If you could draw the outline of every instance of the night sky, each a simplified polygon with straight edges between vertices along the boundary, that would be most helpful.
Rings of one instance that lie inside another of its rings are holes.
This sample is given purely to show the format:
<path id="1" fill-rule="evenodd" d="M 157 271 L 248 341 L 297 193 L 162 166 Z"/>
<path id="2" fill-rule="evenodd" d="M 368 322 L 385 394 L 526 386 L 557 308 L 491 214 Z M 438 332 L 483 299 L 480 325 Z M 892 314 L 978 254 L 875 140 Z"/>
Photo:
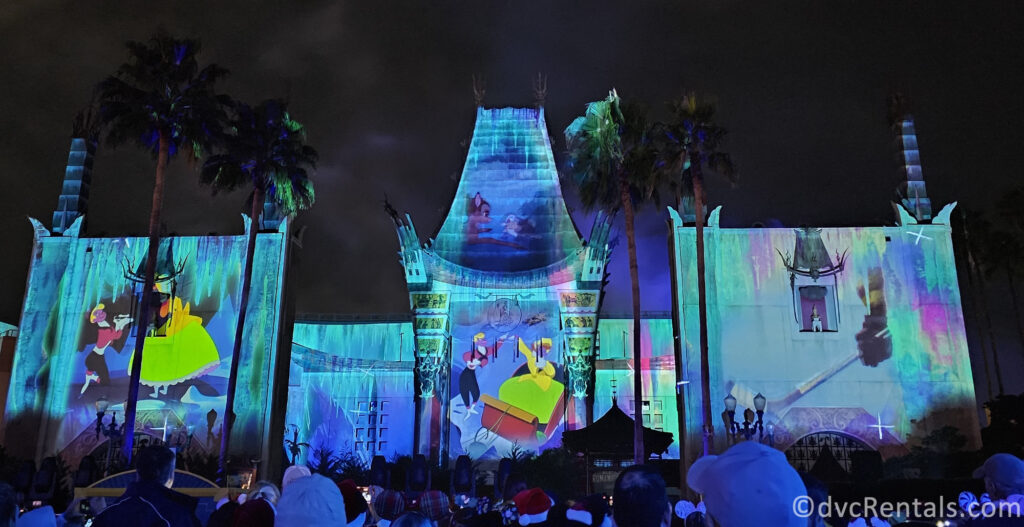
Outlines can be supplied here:
<path id="1" fill-rule="evenodd" d="M 322 156 L 316 176 L 318 204 L 298 220 L 306 226 L 297 309 L 306 312 L 381 313 L 408 311 L 394 230 L 381 205 L 384 192 L 401 212 L 410 212 L 422 238 L 434 233 L 451 203 L 473 125 L 472 73 L 487 78 L 486 106 L 532 105 L 531 78 L 541 71 L 548 76 L 547 122 L 556 135 L 555 157 L 564 158 L 561 132 L 585 106 L 615 86 L 623 97 L 647 101 L 656 114 L 664 114 L 664 102 L 686 90 L 714 95 L 720 108 L 719 123 L 731 130 L 726 146 L 742 171 L 739 187 L 711 181 L 710 202 L 723 205 L 722 225 L 742 227 L 757 221 L 785 225 L 880 225 L 894 222 L 890 204 L 898 177 L 886 118 L 885 95 L 899 89 L 912 100 L 928 191 L 937 208 L 953 199 L 970 209 L 983 209 L 1019 179 L 1024 159 L 1023 97 L 1024 75 L 1024 7 L 1019 2 L 890 0 L 587 2 L 388 2 L 264 1 L 84 2 L 36 0 L 0 6 L 0 225 L 5 255 L 0 262 L 0 320 L 17 324 L 31 246 L 30 215 L 49 225 L 66 162 L 71 119 L 88 102 L 94 85 L 125 61 L 124 41 L 146 39 L 158 28 L 203 40 L 202 62 L 215 62 L 233 71 L 221 89 L 245 102 L 284 96 Z M 154 166 L 149 156 L 128 145 L 117 150 L 102 147 L 95 162 L 88 235 L 145 234 Z M 181 234 L 241 233 L 242 193 L 212 197 L 180 159 L 173 164 L 164 218 L 169 232 Z M 648 207 L 639 223 L 643 309 L 670 310 L 664 209 Z M 614 254 L 605 311 L 621 313 L 630 309 L 624 242 Z M 577 208 L 576 223 L 586 236 L 591 223 Z"/>

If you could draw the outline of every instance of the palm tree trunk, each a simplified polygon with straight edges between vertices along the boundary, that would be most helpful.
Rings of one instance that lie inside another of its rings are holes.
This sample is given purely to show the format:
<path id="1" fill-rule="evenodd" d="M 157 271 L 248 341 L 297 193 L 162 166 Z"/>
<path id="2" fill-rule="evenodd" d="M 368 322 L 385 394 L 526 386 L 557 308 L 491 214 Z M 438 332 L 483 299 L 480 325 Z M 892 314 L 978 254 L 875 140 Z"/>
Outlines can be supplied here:
<path id="1" fill-rule="evenodd" d="M 691 155 L 691 168 L 693 172 L 693 183 L 695 202 L 696 236 L 696 256 L 698 287 L 698 301 L 700 336 L 701 377 L 703 434 L 703 455 L 708 455 L 712 452 L 713 444 L 713 426 L 711 406 L 707 310 L 704 240 L 704 205 L 705 200 L 701 167 L 698 155 Z"/>
<path id="2" fill-rule="evenodd" d="M 982 318 L 980 314 L 982 307 L 983 299 L 979 298 L 977 287 L 975 283 L 973 265 L 973 259 L 969 254 L 969 248 L 964 257 L 968 259 L 968 264 L 965 272 L 967 279 L 967 294 L 963 296 L 964 304 L 964 316 L 967 317 L 968 312 L 974 321 L 973 327 L 977 328 L 978 340 L 979 340 L 984 371 L 986 387 L 986 401 L 993 400 L 993 389 L 991 371 L 988 354 L 988 342 L 986 341 L 985 334 L 981 329 L 982 323 Z"/>
<path id="3" fill-rule="evenodd" d="M 132 457 L 137 406 L 145 338 L 148 332 L 150 320 L 150 310 L 154 285 L 160 238 L 160 222 L 165 184 L 165 173 L 169 157 L 169 137 L 165 131 L 160 131 L 157 164 L 149 224 L 149 238 L 144 282 L 140 302 L 139 318 L 136 322 L 136 339 L 130 374 L 128 399 L 125 407 L 124 422 L 123 456 L 130 464 Z"/>
<path id="4" fill-rule="evenodd" d="M 626 230 L 628 246 L 629 265 L 632 290 L 633 324 L 633 383 L 634 405 L 634 464 L 643 464 L 646 460 L 646 455 L 643 436 L 643 379 L 640 316 L 640 294 L 634 221 L 635 217 L 632 201 L 628 184 L 624 178 L 620 176 L 620 195 L 625 215 Z"/>
<path id="5" fill-rule="evenodd" d="M 991 345 L 993 358 L 993 368 L 996 374 L 998 390 L 998 395 L 1004 395 L 1004 389 L 1001 370 L 998 357 L 998 347 L 994 335 L 991 318 L 987 306 L 985 277 L 978 267 L 975 257 L 967 226 L 967 217 L 965 212 L 961 211 L 962 226 L 967 253 L 969 272 L 976 276 L 978 285 L 977 292 L 977 305 L 985 321 L 989 341 Z"/>
<path id="6" fill-rule="evenodd" d="M 1024 352 L 1024 327 L 1021 323 L 1021 315 L 1017 297 L 1014 276 L 1011 268 L 1007 265 L 1006 270 L 1008 279 L 1010 296 L 1016 325 L 1022 348 Z"/>
<path id="7" fill-rule="evenodd" d="M 231 431 L 235 417 L 233 410 L 244 330 L 252 279 L 254 256 L 259 226 L 260 215 L 264 197 L 263 189 L 258 186 L 254 190 L 251 207 L 250 218 L 250 225 L 247 242 L 246 257 L 240 299 L 239 311 L 231 360 L 225 406 L 222 422 L 222 433 L 219 460 L 220 475 L 226 478 Z"/>
<path id="8" fill-rule="evenodd" d="M 1004 386 L 1001 369 L 998 357 L 997 344 L 995 338 L 991 317 L 987 308 L 987 303 L 985 298 L 986 294 L 986 285 L 984 276 L 978 273 L 979 283 L 979 290 L 981 301 L 980 303 L 986 323 L 986 327 L 993 354 L 993 368 L 996 374 L 998 390 L 998 395 L 1004 395 Z"/>

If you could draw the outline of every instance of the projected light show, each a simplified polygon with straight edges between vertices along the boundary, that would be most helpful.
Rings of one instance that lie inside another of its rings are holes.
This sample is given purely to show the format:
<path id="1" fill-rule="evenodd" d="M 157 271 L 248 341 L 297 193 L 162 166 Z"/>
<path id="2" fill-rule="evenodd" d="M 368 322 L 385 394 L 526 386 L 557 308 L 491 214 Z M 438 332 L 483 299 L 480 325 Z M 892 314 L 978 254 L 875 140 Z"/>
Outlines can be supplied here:
<path id="1" fill-rule="evenodd" d="M 594 416 L 603 416 L 614 402 L 626 415 L 633 416 L 633 376 L 641 375 L 643 390 L 642 421 L 645 427 L 671 433 L 678 438 L 678 417 L 676 407 L 675 391 L 676 379 L 672 321 L 667 312 L 664 318 L 646 318 L 641 321 L 641 368 L 636 368 L 632 362 L 632 319 L 603 318 L 598 322 L 599 347 L 595 365 Z M 679 442 L 675 439 L 663 457 L 679 458 Z"/>
<path id="2" fill-rule="evenodd" d="M 463 173 L 449 212 L 432 245 L 423 246 L 409 218 L 394 218 L 400 239 L 416 334 L 420 404 L 416 421 L 420 449 L 451 457 L 466 454 L 475 459 L 498 459 L 516 448 L 533 452 L 559 446 L 562 430 L 585 423 L 585 400 L 592 393 L 593 346 L 602 277 L 607 259 L 608 222 L 600 216 L 591 234 L 590 247 L 584 247 L 563 200 L 543 109 L 502 108 L 489 109 L 477 108 L 474 131 Z"/>
<path id="3" fill-rule="evenodd" d="M 640 358 L 634 360 L 632 319 L 599 314 L 613 230 L 609 216 L 597 214 L 588 239 L 581 239 L 564 203 L 542 109 L 479 109 L 465 167 L 450 209 L 433 243 L 423 243 L 408 216 L 391 215 L 399 238 L 411 313 L 391 317 L 309 316 L 287 328 L 292 340 L 280 354 L 283 279 L 287 269 L 285 231 L 260 233 L 255 262 L 256 271 L 236 395 L 238 449 L 252 452 L 282 449 L 297 463 L 345 454 L 360 460 L 423 453 L 437 459 L 496 460 L 516 450 L 537 453 L 562 446 L 563 432 L 584 429 L 615 405 L 629 418 L 634 415 L 634 378 L 641 378 L 643 426 L 672 435 L 660 457 L 694 457 L 700 444 L 699 337 L 694 271 L 694 230 L 671 211 L 676 312 L 645 313 L 640 328 Z M 948 423 L 965 430 L 978 425 L 972 411 L 974 396 L 948 226 L 950 206 L 925 225 L 903 210 L 900 227 L 749 229 L 720 229 L 718 209 L 711 214 L 706 232 L 711 404 L 730 396 L 742 411 L 753 407 L 758 393 L 766 398 L 767 441 L 785 451 L 812 434 L 832 433 L 889 457 L 905 453 L 911 440 Z M 45 429 L 44 441 L 23 449 L 63 452 L 72 460 L 97 450 L 104 440 L 93 429 L 100 403 L 108 414 L 123 416 L 134 344 L 144 330 L 145 354 L 141 372 L 138 431 L 169 444 L 187 435 L 192 449 L 215 453 L 223 417 L 244 247 L 244 237 L 174 237 L 163 240 L 158 255 L 154 322 L 147 332 L 136 322 L 146 242 L 135 238 L 79 238 L 76 226 L 56 237 L 37 224 L 38 237 L 12 381 L 6 410 L 11 430 Z M 717 442 L 730 444 L 732 431 L 719 420 Z M 274 409 L 276 386 L 287 386 L 287 398 Z M 682 396 L 686 418 L 680 423 L 676 394 Z M 677 375 L 676 345 L 684 358 Z"/>
<path id="4" fill-rule="evenodd" d="M 319 323 L 298 321 L 293 330 L 285 437 L 289 439 L 297 436 L 310 445 L 310 449 L 301 450 L 298 460 L 305 463 L 316 450 L 335 453 L 350 452 L 368 463 L 375 454 L 391 457 L 412 452 L 413 436 L 410 432 L 415 414 L 412 326 L 409 322 L 352 323 Z"/>
<path id="5" fill-rule="evenodd" d="M 835 2 L 809 9 L 783 9 L 765 2 L 504 2 L 446 3 L 334 1 L 217 3 L 200 1 L 125 3 L 42 0 L 0 7 L 0 104 L 6 103 L 0 201 L 0 476 L 0 521 L 117 527 L 154 524 L 388 527 L 422 520 L 436 527 L 580 527 L 894 525 L 975 525 L 970 512 L 999 504 L 1024 507 L 1024 186 L 1021 176 L 1024 2 Z M 919 514 L 917 503 L 948 503 L 942 514 Z"/>
<path id="6" fill-rule="evenodd" d="M 773 424 L 773 443 L 783 450 L 810 432 L 825 430 L 843 433 L 888 456 L 906 453 L 906 442 L 948 424 L 958 427 L 975 446 L 978 441 L 973 383 L 949 233 L 950 204 L 928 225 L 920 225 L 904 211 L 902 227 L 771 229 L 719 229 L 716 210 L 705 234 L 708 258 L 708 317 L 711 358 L 711 397 L 717 417 L 726 396 L 734 396 L 740 409 L 754 407 L 754 397 L 760 392 L 767 400 L 765 422 Z M 692 253 L 694 249 L 694 231 L 683 227 L 673 211 L 674 230 L 681 319 L 684 330 L 688 379 L 699 380 L 698 317 Z M 694 396 L 687 399 L 687 416 L 699 415 L 700 407 Z M 700 430 L 699 419 L 687 422 L 690 435 Z"/>
<path id="7" fill-rule="evenodd" d="M 558 317 L 554 302 L 521 301 L 513 297 L 473 302 L 456 302 L 452 309 L 453 343 L 450 390 L 452 457 L 466 453 L 473 458 L 499 458 L 516 444 L 525 449 L 536 450 L 558 444 L 567 406 L 574 403 L 565 386 L 565 375 L 559 348 Z"/>
<path id="8" fill-rule="evenodd" d="M 136 431 L 166 443 L 188 443 L 189 448 L 215 452 L 223 413 L 238 310 L 238 294 L 246 241 L 244 237 L 176 237 L 162 240 L 158 255 L 154 321 L 148 330 L 136 321 L 148 240 L 141 238 L 83 238 L 68 234 L 38 238 L 12 380 L 13 389 L 6 405 L 10 432 L 43 421 L 49 431 L 38 445 L 19 445 L 27 449 L 61 453 L 74 460 L 91 453 L 99 441 L 94 430 L 100 400 L 108 415 L 122 420 L 136 338 L 145 338 Z M 258 235 L 254 276 L 235 406 L 236 425 L 241 448 L 259 448 L 267 421 L 266 401 L 271 400 L 267 379 L 276 360 L 283 258 L 283 234 L 265 233 Z"/>
<path id="9" fill-rule="evenodd" d="M 432 252 L 443 259 L 465 267 L 484 271 L 505 272 L 539 269 L 558 262 L 582 245 L 564 203 L 542 110 L 511 108 L 481 110 L 477 114 L 477 120 L 465 166 L 450 213 L 431 246 Z"/>

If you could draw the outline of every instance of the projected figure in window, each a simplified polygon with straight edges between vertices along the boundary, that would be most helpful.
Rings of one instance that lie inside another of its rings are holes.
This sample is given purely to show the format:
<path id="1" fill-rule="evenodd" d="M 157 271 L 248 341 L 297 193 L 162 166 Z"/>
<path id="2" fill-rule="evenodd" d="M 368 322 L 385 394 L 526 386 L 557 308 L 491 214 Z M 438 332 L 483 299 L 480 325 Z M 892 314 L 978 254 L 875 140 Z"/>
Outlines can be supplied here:
<path id="1" fill-rule="evenodd" d="M 85 378 L 80 395 L 84 394 L 93 381 L 101 386 L 107 386 L 111 383 L 105 356 L 105 352 L 112 343 L 122 337 L 124 328 L 133 320 L 127 315 L 120 314 L 113 317 L 113 326 L 107 319 L 106 305 L 100 302 L 90 313 L 89 321 L 97 326 L 97 340 L 95 345 L 86 357 L 85 362 L 86 369 Z"/>
<path id="2" fill-rule="evenodd" d="M 833 286 L 810 285 L 798 287 L 800 307 L 801 331 L 810 332 L 830 332 L 838 329 L 834 319 L 834 309 Z"/>

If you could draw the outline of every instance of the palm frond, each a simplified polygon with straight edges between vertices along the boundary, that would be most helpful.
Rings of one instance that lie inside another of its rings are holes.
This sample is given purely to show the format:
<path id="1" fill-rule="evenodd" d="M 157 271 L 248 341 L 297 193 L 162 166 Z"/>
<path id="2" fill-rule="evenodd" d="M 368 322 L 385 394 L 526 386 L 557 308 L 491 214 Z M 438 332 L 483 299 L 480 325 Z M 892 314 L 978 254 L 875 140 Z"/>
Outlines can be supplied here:
<path id="1" fill-rule="evenodd" d="M 170 156 L 186 151 L 192 160 L 202 157 L 222 138 L 228 98 L 215 92 L 215 84 L 228 74 L 227 70 L 217 65 L 210 65 L 200 68 L 196 56 L 200 48 L 198 40 L 179 40 L 160 32 L 146 43 L 131 42 L 127 44 L 129 59 L 118 69 L 116 74 L 100 82 L 97 88 L 100 121 L 106 130 L 106 142 L 115 147 L 132 141 L 156 155 L 161 134 L 170 140 Z"/>
<path id="2" fill-rule="evenodd" d="M 283 214 L 291 214 L 311 207 L 316 200 L 312 182 L 309 178 L 309 170 L 314 169 L 318 158 L 316 150 L 305 143 L 305 130 L 302 124 L 291 117 L 283 100 L 269 99 L 251 107 L 243 103 L 233 103 L 233 116 L 228 134 L 224 138 L 224 153 L 209 157 L 200 174 L 201 182 L 211 185 L 214 192 L 232 190 L 244 186 L 259 190 L 275 203 Z"/>
<path id="3" fill-rule="evenodd" d="M 739 178 L 730 154 L 720 151 L 728 131 L 715 123 L 716 108 L 713 103 L 692 93 L 688 93 L 668 103 L 671 119 L 667 122 L 654 125 L 654 131 L 658 154 L 656 168 L 660 173 L 658 179 L 679 195 L 692 195 L 695 163 L 721 176 L 735 185 Z"/>

